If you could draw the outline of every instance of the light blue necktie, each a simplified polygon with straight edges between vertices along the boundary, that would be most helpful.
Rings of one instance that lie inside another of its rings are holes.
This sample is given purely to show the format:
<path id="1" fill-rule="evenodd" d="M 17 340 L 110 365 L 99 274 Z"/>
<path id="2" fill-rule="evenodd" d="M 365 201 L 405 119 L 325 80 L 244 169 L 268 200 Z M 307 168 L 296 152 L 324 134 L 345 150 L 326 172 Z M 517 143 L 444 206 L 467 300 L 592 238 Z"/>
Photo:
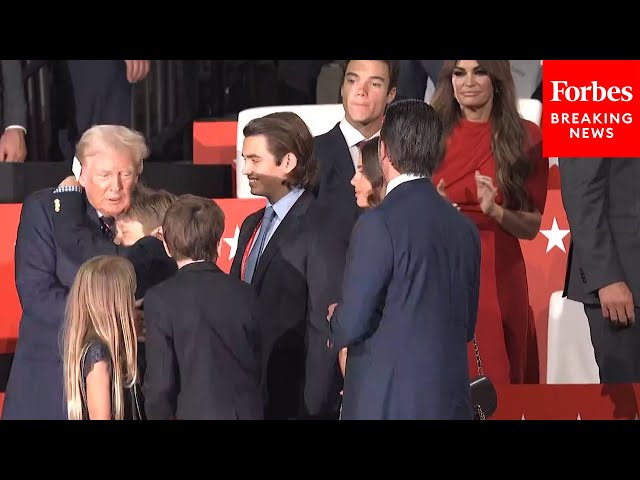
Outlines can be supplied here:
<path id="1" fill-rule="evenodd" d="M 247 258 L 245 269 L 244 282 L 251 283 L 253 275 L 258 264 L 260 257 L 263 252 L 266 238 L 271 226 L 273 220 L 275 216 L 275 212 L 272 206 L 268 206 L 265 210 L 259 233 Z"/>

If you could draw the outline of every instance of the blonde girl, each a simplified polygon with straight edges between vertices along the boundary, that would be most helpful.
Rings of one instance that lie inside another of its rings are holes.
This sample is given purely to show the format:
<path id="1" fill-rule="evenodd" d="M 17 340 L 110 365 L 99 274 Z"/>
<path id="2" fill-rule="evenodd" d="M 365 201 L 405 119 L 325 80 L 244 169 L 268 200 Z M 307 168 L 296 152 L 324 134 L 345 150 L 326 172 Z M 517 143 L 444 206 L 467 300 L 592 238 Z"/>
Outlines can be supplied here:
<path id="1" fill-rule="evenodd" d="M 128 260 L 119 256 L 105 255 L 90 259 L 80 267 L 70 291 L 67 301 L 63 331 L 64 384 L 68 418 L 72 420 L 87 419 L 140 419 L 142 415 L 138 390 L 137 355 L 137 341 L 134 323 L 134 295 L 136 288 L 136 280 L 134 268 Z"/>

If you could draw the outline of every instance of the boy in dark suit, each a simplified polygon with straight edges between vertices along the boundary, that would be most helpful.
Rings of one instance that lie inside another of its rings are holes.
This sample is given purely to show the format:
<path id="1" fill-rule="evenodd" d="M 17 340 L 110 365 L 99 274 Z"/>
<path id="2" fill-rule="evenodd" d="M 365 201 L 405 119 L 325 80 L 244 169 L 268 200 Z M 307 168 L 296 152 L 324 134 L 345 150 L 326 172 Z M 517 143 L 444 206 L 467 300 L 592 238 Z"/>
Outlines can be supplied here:
<path id="1" fill-rule="evenodd" d="M 115 219 L 115 243 L 124 247 L 132 247 L 137 253 L 129 258 L 136 270 L 137 280 L 136 298 L 140 299 L 144 297 L 146 290 L 172 276 L 177 270 L 176 261 L 167 255 L 162 244 L 160 232 L 166 211 L 175 201 L 177 197 L 173 194 L 165 190 L 155 190 L 138 183 L 133 193 L 130 207 Z M 153 236 L 155 241 L 148 238 Z"/>
<path id="2" fill-rule="evenodd" d="M 163 241 L 167 253 L 176 260 L 179 270 L 174 276 L 149 290 L 145 296 L 145 307 L 147 366 L 145 381 L 145 409 L 148 419 L 263 419 L 263 407 L 260 386 L 260 339 L 256 305 L 257 300 L 251 285 L 226 275 L 216 264 L 220 240 L 224 229 L 224 214 L 220 207 L 211 200 L 190 195 L 181 196 L 167 211 L 163 223 Z"/>

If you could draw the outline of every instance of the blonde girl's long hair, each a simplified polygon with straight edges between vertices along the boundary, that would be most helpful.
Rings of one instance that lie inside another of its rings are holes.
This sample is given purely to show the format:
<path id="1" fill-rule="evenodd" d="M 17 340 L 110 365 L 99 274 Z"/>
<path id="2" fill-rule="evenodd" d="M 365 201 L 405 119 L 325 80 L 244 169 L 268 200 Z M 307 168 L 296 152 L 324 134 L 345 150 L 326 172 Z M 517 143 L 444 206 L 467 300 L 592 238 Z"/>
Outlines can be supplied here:
<path id="1" fill-rule="evenodd" d="M 114 420 L 124 419 L 124 389 L 132 387 L 137 381 L 137 340 L 134 324 L 134 296 L 136 289 L 136 278 L 133 266 L 126 258 L 103 254 L 84 263 L 80 268 L 76 276 L 67 300 L 64 325 L 62 330 L 64 382 L 68 416 L 69 420 L 78 420 L 83 418 L 83 358 L 92 341 L 101 341 L 107 346 L 111 357 L 111 402 Z"/>

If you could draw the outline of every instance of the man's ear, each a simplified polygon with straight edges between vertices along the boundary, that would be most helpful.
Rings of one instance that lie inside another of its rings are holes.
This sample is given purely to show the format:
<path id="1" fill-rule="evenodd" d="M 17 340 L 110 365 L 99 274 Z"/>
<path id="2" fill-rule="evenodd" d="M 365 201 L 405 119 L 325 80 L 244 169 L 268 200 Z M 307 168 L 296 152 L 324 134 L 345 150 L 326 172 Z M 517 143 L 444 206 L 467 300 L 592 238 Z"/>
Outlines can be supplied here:
<path id="1" fill-rule="evenodd" d="M 159 239 L 159 240 L 163 240 L 163 233 L 162 226 L 160 226 L 155 229 L 151 231 L 150 236 L 153 236 Z"/>
<path id="2" fill-rule="evenodd" d="M 169 251 L 168 247 L 164 238 L 163 236 L 162 241 L 166 254 L 170 257 L 173 258 Z"/>
<path id="3" fill-rule="evenodd" d="M 286 154 L 283 160 L 284 167 L 287 174 L 291 173 L 296 167 L 297 165 L 297 159 L 296 155 L 291 152 Z"/>
<path id="4" fill-rule="evenodd" d="M 381 165 L 386 156 L 387 158 L 388 156 L 388 151 L 386 145 L 386 143 L 380 139 L 379 142 L 379 160 Z"/>
<path id="5" fill-rule="evenodd" d="M 397 93 L 397 88 L 395 87 L 391 89 L 387 95 L 387 106 L 395 100 Z"/>
<path id="6" fill-rule="evenodd" d="M 84 169 L 80 172 L 79 178 L 78 176 L 78 181 L 81 187 L 85 188 L 86 186 L 86 177 Z"/>

